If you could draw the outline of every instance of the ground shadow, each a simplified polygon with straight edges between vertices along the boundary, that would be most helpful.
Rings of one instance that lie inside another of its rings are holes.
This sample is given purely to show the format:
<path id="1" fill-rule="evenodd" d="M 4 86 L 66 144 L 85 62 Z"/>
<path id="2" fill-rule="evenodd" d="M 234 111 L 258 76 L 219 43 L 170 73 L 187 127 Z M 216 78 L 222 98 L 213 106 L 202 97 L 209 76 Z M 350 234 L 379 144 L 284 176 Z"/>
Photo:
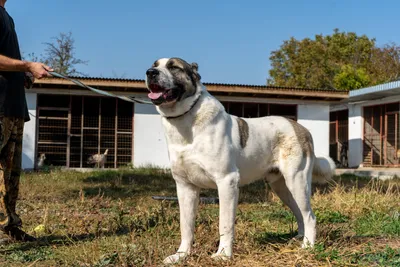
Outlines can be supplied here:
<path id="1" fill-rule="evenodd" d="M 152 197 L 153 196 L 166 196 L 176 198 L 176 186 L 171 174 L 169 171 L 157 169 L 140 169 L 132 171 L 102 171 L 91 173 L 87 177 L 83 179 L 83 185 L 82 190 L 85 196 L 92 197 L 100 195 L 112 198 L 126 198 L 138 196 Z M 267 184 L 261 180 L 246 186 L 240 188 L 239 203 L 257 203 L 267 201 Z M 216 189 L 202 189 L 200 193 L 201 201 L 205 203 L 213 204 L 218 203 L 218 193 Z M 72 192 L 73 195 L 79 194 L 79 190 L 77 189 Z"/>
<path id="2" fill-rule="evenodd" d="M 356 176 L 352 174 L 344 174 L 333 177 L 328 183 L 322 185 L 320 184 L 313 184 L 312 189 L 313 194 L 317 191 L 322 194 L 329 194 L 334 191 L 337 186 L 340 186 L 345 192 L 349 192 L 355 189 L 359 190 L 364 188 L 369 187 L 378 191 L 383 194 L 388 193 L 400 193 L 400 183 L 398 178 L 391 180 L 383 181 L 378 179 L 367 177 L 362 177 Z"/>
<path id="3" fill-rule="evenodd" d="M 134 171 L 100 171 L 89 173 L 88 177 L 84 178 L 82 188 L 67 192 L 67 194 L 77 195 L 82 191 L 86 197 L 92 197 L 100 195 L 116 199 L 120 199 L 129 198 L 137 196 L 148 196 L 162 194 L 162 195 L 175 196 L 176 194 L 176 190 L 175 183 L 172 177 L 167 171 L 155 169 L 144 170 Z"/>
<path id="4" fill-rule="evenodd" d="M 4 250 L 0 248 L 0 254 L 14 253 L 17 251 L 27 251 L 35 248 L 44 247 L 50 247 L 56 245 L 69 246 L 74 245 L 78 242 L 89 242 L 94 240 L 94 239 L 102 237 L 119 236 L 127 235 L 131 232 L 129 228 L 125 226 L 119 228 L 112 231 L 101 232 L 97 234 L 91 233 L 78 234 L 56 235 L 50 235 L 39 237 L 35 242 L 16 243 L 6 246 Z"/>
<path id="5" fill-rule="evenodd" d="M 289 243 L 297 235 L 297 231 L 294 232 L 284 233 L 269 232 L 265 232 L 257 236 L 255 239 L 256 242 L 262 245 L 272 244 L 282 244 Z"/>
<path id="6" fill-rule="evenodd" d="M 76 196 L 80 190 L 88 197 L 92 197 L 100 195 L 116 199 L 130 198 L 140 196 L 146 197 L 159 196 L 176 197 L 176 185 L 169 170 L 153 168 L 141 168 L 141 169 L 110 171 L 98 171 L 89 173 L 87 177 L 83 179 L 83 187 L 66 193 Z M 335 176 L 332 181 L 324 185 L 313 184 L 312 189 L 313 194 L 317 191 L 323 194 L 330 194 L 337 186 L 341 186 L 346 193 L 355 189 L 361 189 L 367 186 L 371 186 L 371 183 L 375 182 L 376 189 L 385 194 L 389 190 L 399 192 L 399 185 L 393 186 L 389 182 L 379 181 L 347 174 L 344 174 L 339 176 Z M 272 191 L 269 186 L 265 181 L 261 180 L 251 184 L 241 187 L 239 197 L 239 203 L 252 203 L 269 202 Z M 217 190 L 210 189 L 201 191 L 201 197 L 217 198 L 218 194 Z"/>

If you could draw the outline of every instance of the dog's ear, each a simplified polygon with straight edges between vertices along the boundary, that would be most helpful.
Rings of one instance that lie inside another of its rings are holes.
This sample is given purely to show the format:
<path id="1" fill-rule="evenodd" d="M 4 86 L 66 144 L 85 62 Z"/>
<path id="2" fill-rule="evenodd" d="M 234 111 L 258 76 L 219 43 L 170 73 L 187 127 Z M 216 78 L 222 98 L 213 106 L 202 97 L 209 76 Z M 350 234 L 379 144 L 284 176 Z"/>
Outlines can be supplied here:
<path id="1" fill-rule="evenodd" d="M 197 81 L 200 81 L 201 77 L 199 73 L 198 72 L 198 64 L 194 62 L 191 65 L 192 70 L 195 77 Z"/>

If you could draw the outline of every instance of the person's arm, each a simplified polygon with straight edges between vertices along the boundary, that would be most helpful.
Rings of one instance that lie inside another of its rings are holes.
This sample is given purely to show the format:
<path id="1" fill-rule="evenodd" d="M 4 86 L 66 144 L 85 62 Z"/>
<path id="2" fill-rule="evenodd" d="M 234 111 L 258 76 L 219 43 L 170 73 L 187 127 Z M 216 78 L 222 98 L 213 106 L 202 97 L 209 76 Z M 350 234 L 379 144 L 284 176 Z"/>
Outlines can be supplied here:
<path id="1" fill-rule="evenodd" d="M 0 56 L 0 71 L 19 71 L 21 72 L 28 71 L 28 65 L 26 61 L 18 60 L 14 59 L 1 55 Z"/>
<path id="2" fill-rule="evenodd" d="M 49 71 L 53 71 L 51 68 L 42 63 L 38 62 L 33 62 L 18 60 L 7 57 L 3 55 L 0 55 L 0 71 L 11 71 L 28 72 L 32 73 L 34 77 L 38 79 L 51 76 L 48 72 Z"/>

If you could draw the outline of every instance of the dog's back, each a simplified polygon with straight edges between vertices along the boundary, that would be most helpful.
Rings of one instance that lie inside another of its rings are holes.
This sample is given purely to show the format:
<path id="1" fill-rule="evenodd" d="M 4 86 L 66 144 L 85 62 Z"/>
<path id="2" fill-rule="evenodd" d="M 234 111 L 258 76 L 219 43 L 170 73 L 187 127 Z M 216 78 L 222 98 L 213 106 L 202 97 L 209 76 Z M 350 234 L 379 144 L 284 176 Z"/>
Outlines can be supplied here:
<path id="1" fill-rule="evenodd" d="M 239 154 L 237 164 L 241 170 L 242 184 L 246 184 L 258 179 L 262 178 L 266 175 L 274 178 L 280 172 L 282 168 L 293 168 L 297 165 L 304 164 L 307 159 L 314 165 L 314 170 L 313 175 L 314 181 L 322 182 L 328 179 L 332 176 L 334 163 L 329 157 L 316 158 L 314 151 L 314 146 L 312 137 L 309 131 L 304 127 L 295 121 L 279 116 L 269 116 L 257 118 L 240 118 L 235 116 L 231 116 L 232 120 L 236 122 L 237 128 L 232 130 L 238 132 L 236 142 Z"/>

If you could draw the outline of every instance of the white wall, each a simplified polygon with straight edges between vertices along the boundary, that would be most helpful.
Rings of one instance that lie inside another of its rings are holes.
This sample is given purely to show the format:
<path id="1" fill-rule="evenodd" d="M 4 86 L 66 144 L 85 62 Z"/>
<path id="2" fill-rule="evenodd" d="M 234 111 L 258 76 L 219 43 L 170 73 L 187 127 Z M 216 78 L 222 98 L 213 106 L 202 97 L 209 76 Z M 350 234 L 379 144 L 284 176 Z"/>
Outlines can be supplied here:
<path id="1" fill-rule="evenodd" d="M 134 133 L 134 166 L 137 167 L 150 164 L 156 166 L 166 168 L 170 168 L 167 146 L 161 120 L 161 117 L 154 107 L 155 106 L 143 104 L 135 104 Z"/>
<path id="2" fill-rule="evenodd" d="M 349 151 L 348 153 L 349 167 L 357 168 L 362 164 L 363 158 L 363 127 L 362 106 L 358 105 L 351 105 L 350 103 L 349 108 L 348 134 L 349 142 Z"/>
<path id="3" fill-rule="evenodd" d="M 23 140 L 22 159 L 22 169 L 34 169 L 35 157 L 36 159 L 35 152 L 36 130 L 36 115 L 37 95 L 36 93 L 32 93 L 26 92 L 26 99 L 30 116 L 30 121 L 25 123 L 24 130 Z"/>
<path id="4" fill-rule="evenodd" d="M 311 132 L 313 139 L 314 143 L 314 147 L 316 156 L 329 156 L 329 117 L 330 109 L 329 105 L 325 104 L 311 104 L 307 105 L 298 105 L 298 117 L 297 121 Z"/>
<path id="5" fill-rule="evenodd" d="M 348 127 L 349 141 L 349 167 L 357 168 L 358 167 L 362 167 L 363 159 L 363 125 L 364 121 L 363 116 L 363 108 L 367 106 L 384 104 L 396 102 L 400 101 L 400 96 L 392 96 L 381 99 L 365 101 L 361 101 L 354 103 L 349 102 L 349 123 Z"/>

